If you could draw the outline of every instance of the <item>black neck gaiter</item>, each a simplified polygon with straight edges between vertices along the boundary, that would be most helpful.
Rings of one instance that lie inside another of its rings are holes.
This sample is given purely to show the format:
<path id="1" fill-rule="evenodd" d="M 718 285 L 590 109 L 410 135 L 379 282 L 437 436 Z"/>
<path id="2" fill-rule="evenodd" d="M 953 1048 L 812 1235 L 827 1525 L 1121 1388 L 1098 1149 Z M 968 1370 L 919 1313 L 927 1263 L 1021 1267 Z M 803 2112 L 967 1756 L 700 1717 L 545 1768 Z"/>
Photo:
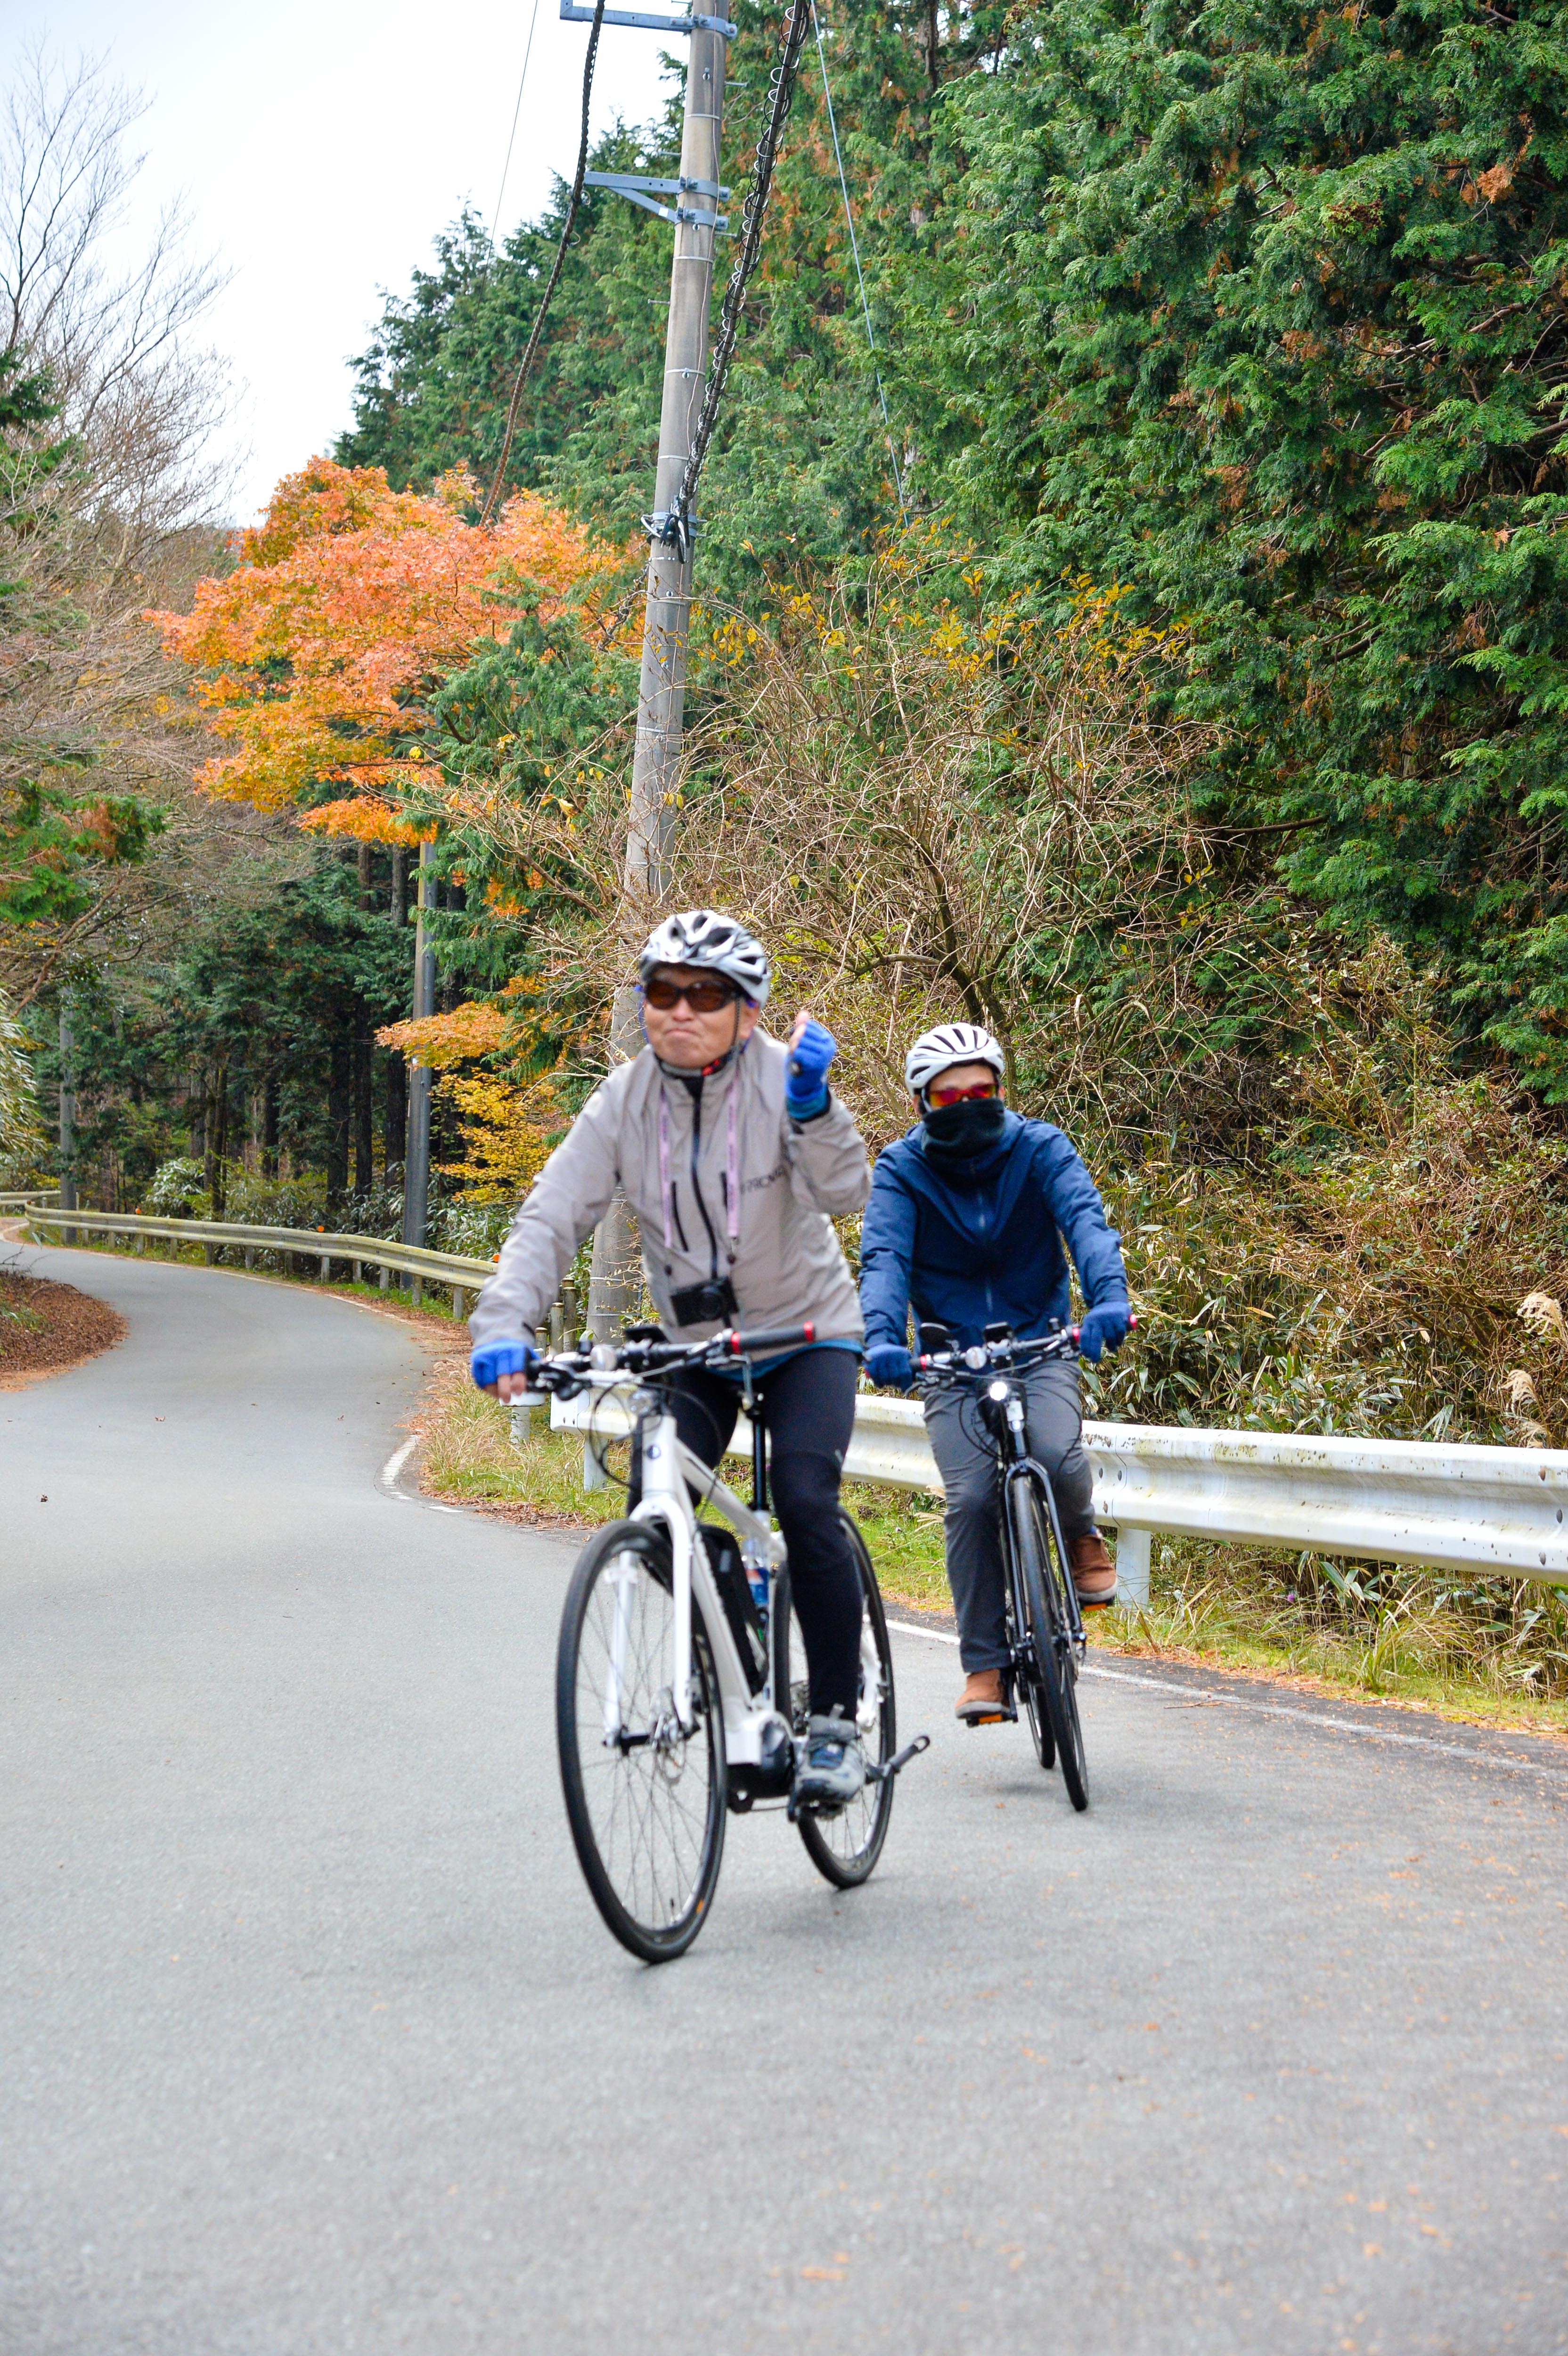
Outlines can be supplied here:
<path id="1" fill-rule="evenodd" d="M 995 1146 L 1001 1139 L 1008 1111 L 1001 1097 L 987 1098 L 969 1099 L 925 1112 L 923 1119 L 925 1151 L 935 1164 L 965 1162 Z"/>

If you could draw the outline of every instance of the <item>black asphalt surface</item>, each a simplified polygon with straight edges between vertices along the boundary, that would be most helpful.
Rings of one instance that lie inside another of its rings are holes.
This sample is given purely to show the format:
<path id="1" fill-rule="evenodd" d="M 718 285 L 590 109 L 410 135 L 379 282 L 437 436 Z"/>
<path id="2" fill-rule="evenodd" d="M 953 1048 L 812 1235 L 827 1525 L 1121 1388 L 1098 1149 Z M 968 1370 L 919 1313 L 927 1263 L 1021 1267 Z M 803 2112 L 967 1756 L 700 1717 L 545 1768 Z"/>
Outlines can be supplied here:
<path id="1" fill-rule="evenodd" d="M 0 1788 L 5 1814 L 0 2012 L 0 2350 L 10 2356 L 448 2356 L 450 2351 L 1037 2351 L 1077 2356 L 1524 2351 L 1568 2348 L 1568 1988 L 1564 1941 L 1568 1753 L 1190 1676 L 1094 1676 L 1083 1688 L 1094 1807 L 1076 1818 L 1017 1730 L 965 1733 L 951 1719 L 956 1656 L 932 1634 L 898 1635 L 901 1729 L 934 1740 L 903 1779 L 883 1867 L 863 1892 L 833 1894 L 780 1817 L 733 1820 L 714 1915 L 685 1961 L 651 1972 L 611 1943 L 579 1879 L 559 1795 L 550 1705 L 555 1631 L 572 1547 L 385 1494 L 378 1483 L 421 1375 L 408 1329 L 348 1303 L 221 1272 L 31 1250 L 24 1262 L 109 1298 L 132 1322 L 118 1350 L 0 1403 Z"/>

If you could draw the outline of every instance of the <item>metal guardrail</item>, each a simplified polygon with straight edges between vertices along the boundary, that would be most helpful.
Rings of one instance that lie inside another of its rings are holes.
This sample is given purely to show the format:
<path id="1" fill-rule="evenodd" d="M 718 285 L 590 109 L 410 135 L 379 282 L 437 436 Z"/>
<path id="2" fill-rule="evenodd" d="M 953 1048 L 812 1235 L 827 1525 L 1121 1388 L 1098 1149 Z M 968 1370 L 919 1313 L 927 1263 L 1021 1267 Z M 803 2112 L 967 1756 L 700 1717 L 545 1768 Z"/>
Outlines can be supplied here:
<path id="1" fill-rule="evenodd" d="M 1134 1599 L 1147 1601 L 1150 1537 L 1156 1532 L 1296 1551 L 1307 1550 L 1568 1586 L 1568 1451 L 1088 1422 L 1083 1436 L 1093 1471 L 1095 1519 L 1118 1534 L 1117 1559 L 1124 1587 Z M 845 1466 L 845 1477 L 940 1495 L 942 1487 L 918 1401 L 862 1396 Z M 580 1429 L 583 1402 L 552 1401 L 551 1425 Z M 742 1418 L 731 1450 L 747 1451 L 751 1441 Z"/>
<path id="2" fill-rule="evenodd" d="M 427 1282 L 451 1288 L 453 1317 L 464 1316 L 469 1299 L 493 1270 L 493 1261 L 434 1251 L 375 1237 L 308 1229 L 61 1208 L 35 1198 L 0 1196 L 0 1212 L 16 1205 L 31 1227 L 73 1237 L 77 1231 L 133 1238 L 140 1251 L 149 1240 L 203 1245 L 208 1264 L 217 1265 L 219 1251 L 239 1252 L 246 1268 L 254 1269 L 258 1252 L 318 1260 L 320 1279 L 329 1281 L 334 1262 L 347 1262 L 359 1282 L 365 1267 L 379 1268 L 382 1290 L 389 1290 L 392 1274 L 407 1275 L 416 1305 Z"/>
<path id="3" fill-rule="evenodd" d="M 1128 1594 L 1147 1600 L 1150 1537 L 1157 1532 L 1289 1550 L 1307 1550 L 1568 1586 L 1568 1451 L 1090 1422 L 1083 1432 L 1093 1472 L 1095 1518 L 1118 1533 L 1117 1562 Z M 315 1258 L 325 1280 L 335 1261 L 380 1269 L 383 1290 L 394 1272 L 411 1278 L 416 1301 L 427 1281 L 451 1288 L 454 1317 L 491 1271 L 492 1262 L 360 1236 L 59 1208 L 38 1195 L 0 1194 L 0 1211 L 18 1211 L 34 1229 L 92 1233 L 204 1245 L 210 1262 L 223 1250 L 241 1252 L 248 1267 L 261 1251 Z M 916 1400 L 862 1396 L 844 1470 L 848 1478 L 940 1495 L 942 1485 Z M 551 1401 L 551 1428 L 581 1430 L 583 1402 Z M 731 1452 L 750 1451 L 749 1428 L 741 1419 Z M 614 1412 L 601 1403 L 597 1429 L 613 1437 Z M 561 1340 L 559 1302 L 551 1319 L 553 1342 Z"/>

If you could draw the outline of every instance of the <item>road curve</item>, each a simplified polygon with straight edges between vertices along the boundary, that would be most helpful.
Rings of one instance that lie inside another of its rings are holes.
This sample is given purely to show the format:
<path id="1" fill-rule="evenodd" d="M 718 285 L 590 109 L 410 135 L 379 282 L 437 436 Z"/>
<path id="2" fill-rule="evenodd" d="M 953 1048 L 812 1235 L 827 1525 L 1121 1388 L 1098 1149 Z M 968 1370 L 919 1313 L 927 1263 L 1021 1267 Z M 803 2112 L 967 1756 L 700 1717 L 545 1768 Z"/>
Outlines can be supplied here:
<path id="1" fill-rule="evenodd" d="M 1433 1745 L 1383 1743 L 1243 1690 L 1099 1676 L 1085 1688 L 1094 1808 L 1077 1819 L 1014 1731 L 963 1734 L 952 1723 L 953 1652 L 922 1634 L 899 1637 L 901 1725 L 934 1741 L 903 1780 L 885 1863 L 865 1892 L 835 1896 L 778 1818 L 733 1821 L 715 1915 L 685 1962 L 650 1973 L 603 1933 L 572 1861 L 555 1777 L 549 1679 L 570 1546 L 386 1495 L 376 1484 L 421 1371 L 408 1329 L 345 1302 L 225 1273 L 48 1250 L 23 1256 L 121 1308 L 130 1336 L 91 1365 L 0 1400 L 0 1754 L 6 1928 L 0 1965 L 0 2345 L 8 2356 L 429 2356 L 585 2349 L 1070 2351 L 1073 2356 L 1525 2351 L 1568 2347 L 1568 1974 L 1564 1970 L 1564 1758 L 1542 1743 L 1494 1747 L 1407 1717 L 1381 1722 Z"/>

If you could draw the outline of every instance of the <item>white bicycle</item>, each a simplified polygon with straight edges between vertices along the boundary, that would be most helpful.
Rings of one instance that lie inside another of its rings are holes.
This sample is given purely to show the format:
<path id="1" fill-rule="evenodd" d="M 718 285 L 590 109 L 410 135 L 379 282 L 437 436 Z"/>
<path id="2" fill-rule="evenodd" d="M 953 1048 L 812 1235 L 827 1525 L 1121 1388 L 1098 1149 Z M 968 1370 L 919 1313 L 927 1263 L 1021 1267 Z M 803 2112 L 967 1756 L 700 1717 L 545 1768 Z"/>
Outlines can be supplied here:
<path id="1" fill-rule="evenodd" d="M 579 1558 L 565 1603 L 558 1656 L 557 1721 L 564 1794 L 573 1840 L 589 1888 L 610 1930 L 633 1953 L 651 1964 L 674 1959 L 692 1944 L 713 1901 L 728 1814 L 774 1806 L 795 1821 L 815 1866 L 839 1889 L 866 1881 L 885 1841 L 896 1774 L 929 1740 L 924 1736 L 897 1751 L 893 1670 L 882 1603 L 865 1542 L 846 1514 L 862 1598 L 859 1719 L 868 1763 L 868 1782 L 856 1800 L 832 1810 L 796 1800 L 807 1719 L 805 1654 L 791 1607 L 786 1547 L 769 1520 L 764 1419 L 750 1376 L 753 1360 L 810 1343 L 812 1327 L 726 1333 L 699 1344 L 667 1343 L 656 1328 L 630 1328 L 624 1342 L 542 1358 L 530 1372 L 530 1390 L 619 1405 L 618 1427 L 631 1434 L 638 1496 L 627 1517 L 598 1532 Z M 753 1438 L 753 1498 L 749 1507 L 681 1440 L 663 1384 L 680 1366 L 739 1365 Z M 724 1520 L 699 1522 L 691 1490 Z"/>

